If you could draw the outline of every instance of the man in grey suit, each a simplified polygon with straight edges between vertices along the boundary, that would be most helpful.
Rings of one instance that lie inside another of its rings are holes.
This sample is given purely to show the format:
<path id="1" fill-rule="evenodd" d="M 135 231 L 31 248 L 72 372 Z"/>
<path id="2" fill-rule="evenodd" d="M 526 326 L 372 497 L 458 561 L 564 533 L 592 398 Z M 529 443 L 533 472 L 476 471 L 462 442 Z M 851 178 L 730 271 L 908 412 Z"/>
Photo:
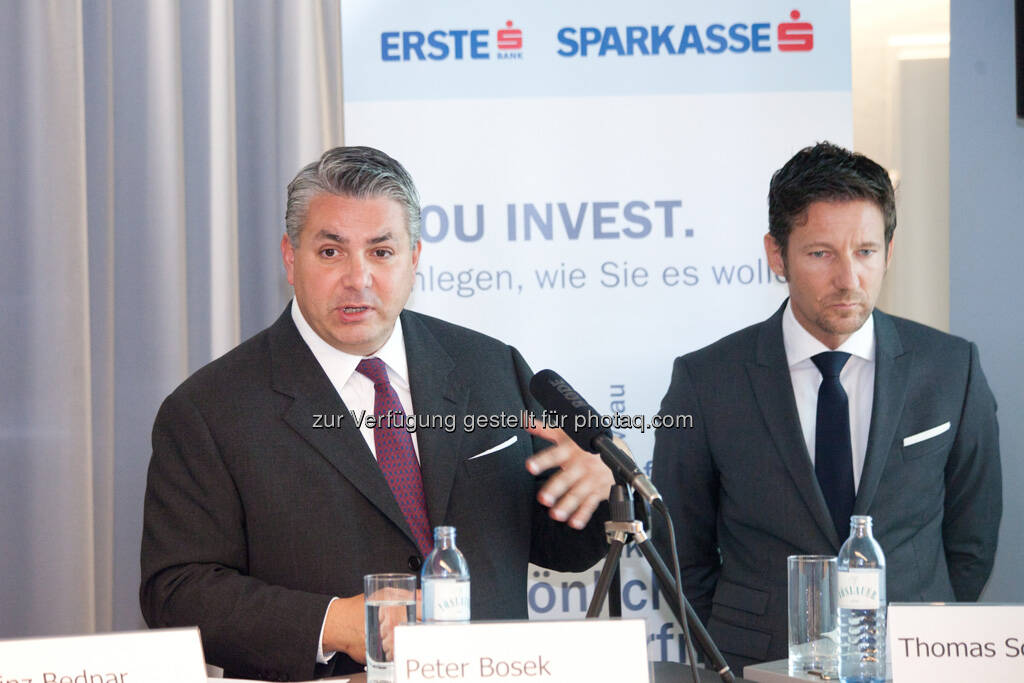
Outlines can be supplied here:
<path id="1" fill-rule="evenodd" d="M 601 520 L 613 476 L 596 455 L 581 451 L 560 431 L 516 423 L 522 411 L 536 408 L 527 389 L 532 372 L 515 349 L 482 334 L 403 309 L 412 289 L 419 256 L 420 205 L 412 180 L 398 162 L 370 147 L 335 148 L 302 170 L 289 186 L 282 258 L 296 297 L 275 324 L 195 373 L 166 399 L 155 421 L 145 508 L 140 596 L 144 616 L 151 627 L 200 625 L 206 658 L 232 675 L 275 680 L 297 680 L 356 672 L 365 660 L 363 574 L 417 571 L 430 547 L 432 525 L 453 525 L 472 572 L 471 606 L 473 619 L 526 618 L 527 562 L 577 572 L 594 565 L 606 547 Z M 475 418 L 501 418 L 497 427 L 478 428 Z M 374 429 L 356 418 L 367 414 L 382 420 Z"/>
<path id="2" fill-rule="evenodd" d="M 889 601 L 976 601 L 992 569 L 1001 512 L 1001 482 L 995 402 L 980 367 L 977 348 L 970 342 L 873 309 L 893 250 L 896 221 L 893 188 L 885 170 L 869 159 L 825 142 L 802 150 L 773 175 L 769 193 L 769 232 L 763 239 L 772 271 L 787 278 L 790 297 L 772 317 L 677 359 L 661 413 L 694 415 L 693 429 L 661 429 L 656 436 L 653 476 L 673 515 L 685 592 L 734 670 L 755 662 L 787 657 L 787 556 L 797 554 L 835 555 L 848 534 L 850 514 L 873 516 L 875 536 L 886 556 Z"/>

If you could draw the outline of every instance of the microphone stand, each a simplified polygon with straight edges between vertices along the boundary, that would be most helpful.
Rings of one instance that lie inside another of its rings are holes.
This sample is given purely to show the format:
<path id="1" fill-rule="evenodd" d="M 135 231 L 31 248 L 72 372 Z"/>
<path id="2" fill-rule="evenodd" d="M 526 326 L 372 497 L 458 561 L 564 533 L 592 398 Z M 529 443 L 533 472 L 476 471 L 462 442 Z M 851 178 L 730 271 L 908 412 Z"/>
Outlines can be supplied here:
<path id="1" fill-rule="evenodd" d="M 598 618 L 608 593 L 612 578 L 618 568 L 623 548 L 628 542 L 633 541 L 653 571 L 660 588 L 671 606 L 672 612 L 679 624 L 689 627 L 689 632 L 695 635 L 704 654 L 724 682 L 731 683 L 736 680 L 728 665 L 689 603 L 676 589 L 675 580 L 644 530 L 642 523 L 634 519 L 632 498 L 628 487 L 622 483 L 616 473 L 616 484 L 612 486 L 609 498 L 611 520 L 604 523 L 610 547 L 585 618 Z M 680 604 L 685 610 L 686 623 L 680 609 Z"/>

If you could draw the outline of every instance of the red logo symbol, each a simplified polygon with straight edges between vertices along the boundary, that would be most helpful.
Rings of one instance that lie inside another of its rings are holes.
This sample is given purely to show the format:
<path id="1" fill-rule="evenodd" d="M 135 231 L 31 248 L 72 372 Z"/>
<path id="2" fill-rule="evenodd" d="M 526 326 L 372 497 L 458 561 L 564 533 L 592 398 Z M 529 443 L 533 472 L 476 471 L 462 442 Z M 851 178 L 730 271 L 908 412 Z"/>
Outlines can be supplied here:
<path id="1" fill-rule="evenodd" d="M 813 25 L 808 22 L 798 22 L 801 16 L 799 11 L 795 9 L 789 14 L 793 22 L 779 23 L 777 35 L 778 50 L 783 52 L 788 51 L 811 51 L 813 47 Z"/>
<path id="2" fill-rule="evenodd" d="M 502 29 L 497 32 L 497 47 L 501 50 L 521 50 L 523 45 L 522 30 L 516 28 L 512 28 L 514 22 L 509 19 L 506 23 L 506 29 Z"/>

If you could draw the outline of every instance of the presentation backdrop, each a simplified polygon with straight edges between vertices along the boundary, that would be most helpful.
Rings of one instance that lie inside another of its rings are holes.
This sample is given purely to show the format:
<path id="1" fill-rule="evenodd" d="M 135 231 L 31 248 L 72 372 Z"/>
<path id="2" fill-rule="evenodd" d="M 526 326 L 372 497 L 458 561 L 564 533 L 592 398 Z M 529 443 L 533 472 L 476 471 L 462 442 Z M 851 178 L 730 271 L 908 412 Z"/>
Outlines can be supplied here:
<path id="1" fill-rule="evenodd" d="M 628 442 L 640 466 L 649 472 L 653 441 L 651 422 L 669 382 L 672 359 L 771 314 L 785 296 L 785 285 L 767 268 L 761 238 L 767 230 L 766 196 L 770 175 L 798 149 L 825 138 L 848 147 L 852 144 L 849 3 L 798 3 L 770 0 L 591 2 L 424 3 L 411 0 L 342 0 L 345 143 L 378 147 L 403 162 L 416 180 L 423 204 L 423 250 L 410 307 L 490 334 L 516 346 L 535 369 L 556 369 L 603 414 L 621 416 L 615 430 Z M 652 574 L 634 550 L 623 559 L 623 614 L 647 618 L 650 659 L 679 660 L 682 652 L 678 627 L 652 584 Z M 584 614 L 598 571 L 567 576 L 532 567 L 529 600 L 533 619 L 564 618 Z"/>

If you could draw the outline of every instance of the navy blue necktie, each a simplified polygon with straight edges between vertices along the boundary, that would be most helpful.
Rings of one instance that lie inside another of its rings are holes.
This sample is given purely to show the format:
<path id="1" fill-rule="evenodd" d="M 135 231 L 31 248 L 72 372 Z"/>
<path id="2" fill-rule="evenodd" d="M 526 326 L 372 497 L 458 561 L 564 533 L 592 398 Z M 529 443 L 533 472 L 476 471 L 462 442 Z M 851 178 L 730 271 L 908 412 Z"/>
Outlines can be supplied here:
<path id="1" fill-rule="evenodd" d="M 822 352 L 811 358 L 822 374 L 818 395 L 815 440 L 815 472 L 838 535 L 841 541 L 847 537 L 855 498 L 848 396 L 840 383 L 840 372 L 851 355 L 843 352 Z"/>

